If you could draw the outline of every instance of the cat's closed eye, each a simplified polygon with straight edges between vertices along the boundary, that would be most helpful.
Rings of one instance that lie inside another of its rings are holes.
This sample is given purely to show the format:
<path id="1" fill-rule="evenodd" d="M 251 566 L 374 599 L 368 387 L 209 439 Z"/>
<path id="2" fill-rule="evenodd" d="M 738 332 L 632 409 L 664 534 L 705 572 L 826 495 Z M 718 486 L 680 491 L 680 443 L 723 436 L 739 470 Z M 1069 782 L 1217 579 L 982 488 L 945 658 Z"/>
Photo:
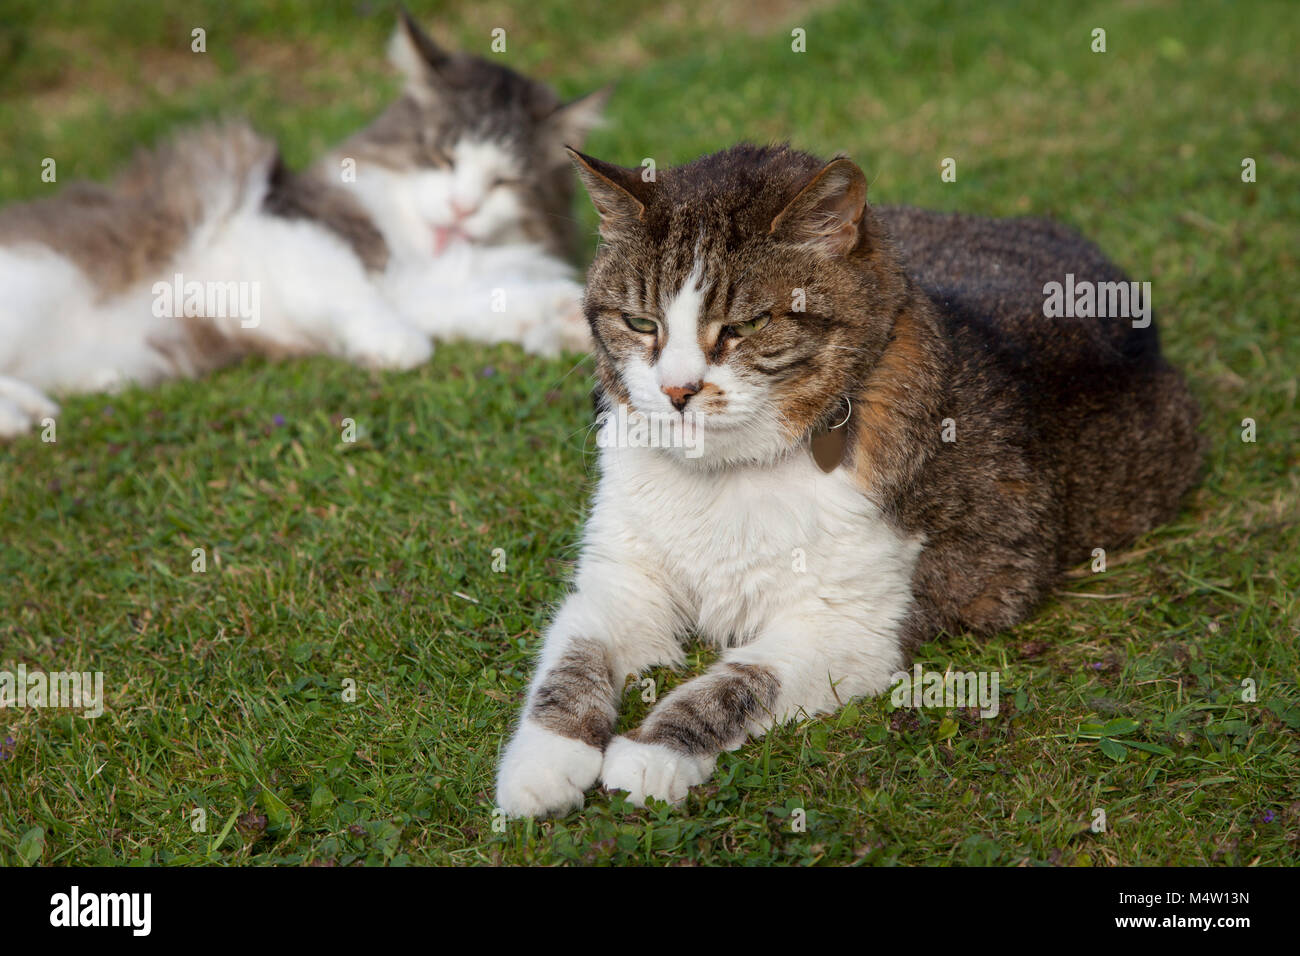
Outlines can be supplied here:
<path id="1" fill-rule="evenodd" d="M 634 331 L 643 334 L 656 334 L 658 329 L 658 324 L 656 320 L 643 316 L 630 315 L 625 313 L 620 316 L 627 326 Z"/>
<path id="2" fill-rule="evenodd" d="M 419 135 L 419 141 L 425 156 L 431 165 L 444 168 L 453 166 L 453 159 L 451 153 L 439 144 L 437 134 L 434 129 L 422 129 Z"/>
<path id="3" fill-rule="evenodd" d="M 765 328 L 771 321 L 772 317 L 770 312 L 764 311 L 746 322 L 729 324 L 723 327 L 724 333 L 732 337 L 747 337 Z"/>

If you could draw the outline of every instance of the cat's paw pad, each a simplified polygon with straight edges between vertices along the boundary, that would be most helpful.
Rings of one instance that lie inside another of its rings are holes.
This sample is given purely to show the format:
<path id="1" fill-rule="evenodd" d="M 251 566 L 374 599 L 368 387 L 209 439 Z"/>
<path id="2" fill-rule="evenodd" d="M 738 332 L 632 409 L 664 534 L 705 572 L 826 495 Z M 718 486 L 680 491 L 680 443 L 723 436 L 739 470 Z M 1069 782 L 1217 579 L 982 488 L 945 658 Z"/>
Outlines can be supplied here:
<path id="1" fill-rule="evenodd" d="M 373 325 L 353 337 L 346 347 L 345 354 L 349 360 L 361 366 L 378 369 L 393 369 L 404 370 L 416 367 L 427 361 L 433 355 L 433 345 L 426 334 L 410 326 L 386 323 Z"/>
<path id="2" fill-rule="evenodd" d="M 643 743 L 619 736 L 614 738 L 606 748 L 600 779 L 606 789 L 628 791 L 627 801 L 634 805 L 643 806 L 647 796 L 677 804 L 685 798 L 690 788 L 704 782 L 712 775 L 717 757 L 698 757 L 682 753 L 660 744 Z"/>
<path id="3" fill-rule="evenodd" d="M 559 816 L 583 806 L 585 791 L 596 783 L 602 764 L 602 754 L 599 749 L 574 739 L 561 736 L 525 719 L 507 747 L 498 772 L 496 803 L 510 817 L 540 817 Z"/>

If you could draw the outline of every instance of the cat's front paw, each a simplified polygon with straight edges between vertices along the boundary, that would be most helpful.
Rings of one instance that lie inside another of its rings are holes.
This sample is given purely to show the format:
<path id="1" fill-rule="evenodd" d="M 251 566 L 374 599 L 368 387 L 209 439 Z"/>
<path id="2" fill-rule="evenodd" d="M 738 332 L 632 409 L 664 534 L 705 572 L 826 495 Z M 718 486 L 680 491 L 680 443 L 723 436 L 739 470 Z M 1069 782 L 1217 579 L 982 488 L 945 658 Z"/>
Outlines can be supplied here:
<path id="1" fill-rule="evenodd" d="M 606 749 L 600 779 L 607 789 L 628 791 L 628 802 L 643 807 L 647 796 L 677 804 L 685 798 L 690 788 L 706 781 L 712 774 L 716 764 L 716 757 L 694 757 L 660 744 L 644 743 L 619 736 L 612 739 Z"/>
<path id="2" fill-rule="evenodd" d="M 558 343 L 563 350 L 575 352 L 586 352 L 591 350 L 592 342 L 590 326 L 583 311 L 581 292 L 574 296 L 562 296 L 556 302 L 555 316 Z"/>
<path id="3" fill-rule="evenodd" d="M 541 319 L 523 325 L 521 343 L 527 352 L 551 358 L 565 352 L 589 352 L 592 345 L 590 328 L 582 309 L 582 290 L 579 285 L 553 295 L 544 309 Z"/>
<path id="4" fill-rule="evenodd" d="M 33 426 L 47 418 L 57 416 L 59 406 L 36 389 L 16 380 L 0 377 L 0 439 L 11 438 L 28 432 Z"/>
<path id="5" fill-rule="evenodd" d="M 9 439 L 29 432 L 35 423 L 35 419 L 27 412 L 17 404 L 0 396 L 0 439 Z"/>
<path id="6" fill-rule="evenodd" d="M 602 751 L 586 743 L 554 733 L 525 718 L 507 747 L 498 771 L 496 805 L 512 817 L 541 817 L 558 816 L 583 806 L 585 791 L 595 784 L 602 766 Z"/>
<path id="7" fill-rule="evenodd" d="M 368 368 L 405 370 L 416 367 L 427 361 L 433 355 L 433 345 L 427 335 L 411 326 L 395 323 L 375 323 L 353 334 L 345 347 L 345 357 L 354 363 Z"/>

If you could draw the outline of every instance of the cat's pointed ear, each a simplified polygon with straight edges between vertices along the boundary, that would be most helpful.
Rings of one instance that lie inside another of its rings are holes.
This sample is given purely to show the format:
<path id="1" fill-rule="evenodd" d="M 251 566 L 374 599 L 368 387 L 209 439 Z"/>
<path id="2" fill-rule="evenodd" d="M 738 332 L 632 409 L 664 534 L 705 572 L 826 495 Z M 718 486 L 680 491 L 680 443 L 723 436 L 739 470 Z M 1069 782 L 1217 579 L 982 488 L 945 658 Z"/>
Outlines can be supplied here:
<path id="1" fill-rule="evenodd" d="M 405 77 L 408 92 L 421 99 L 427 99 L 433 92 L 431 84 L 437 78 L 439 71 L 448 65 L 450 57 L 417 23 L 404 6 L 400 6 L 397 24 L 388 47 L 389 59 Z"/>
<path id="2" fill-rule="evenodd" d="M 588 133 L 603 121 L 603 111 L 612 93 L 612 86 L 606 86 L 557 107 L 547 118 L 546 122 L 561 145 L 582 145 Z"/>
<path id="3" fill-rule="evenodd" d="M 599 234 L 608 241 L 627 231 L 643 219 L 650 184 L 642 181 L 639 169 L 629 169 L 599 160 L 565 146 L 585 186 L 600 217 Z"/>
<path id="4" fill-rule="evenodd" d="M 772 221 L 769 233 L 775 238 L 811 247 L 830 255 L 846 255 L 858 245 L 860 224 L 866 207 L 867 182 L 864 174 L 853 162 L 845 158 L 837 158 L 825 165 L 802 189 Z"/>

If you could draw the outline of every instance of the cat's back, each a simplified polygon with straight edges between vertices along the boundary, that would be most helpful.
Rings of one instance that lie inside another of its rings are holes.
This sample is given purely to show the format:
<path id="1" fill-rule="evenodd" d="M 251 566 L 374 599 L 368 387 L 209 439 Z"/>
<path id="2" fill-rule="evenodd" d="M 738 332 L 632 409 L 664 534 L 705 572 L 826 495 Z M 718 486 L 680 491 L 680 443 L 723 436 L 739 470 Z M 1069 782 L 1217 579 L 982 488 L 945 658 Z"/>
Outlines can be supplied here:
<path id="1" fill-rule="evenodd" d="M 1127 318 L 1047 315 L 1048 283 L 1087 282 L 1095 284 L 1129 283 L 1129 277 L 1092 243 L 1068 227 L 1048 219 L 1021 217 L 1003 219 L 888 205 L 876 210 L 901 256 L 905 268 L 936 305 L 953 333 L 972 339 L 1027 375 L 1055 367 L 1102 367 L 1151 360 L 1160 353 L 1154 321 L 1139 327 Z"/>
<path id="2" fill-rule="evenodd" d="M 1061 266 L 1118 279 L 1123 273 L 1091 242 L 1072 229 L 1051 219 L 1036 217 L 995 218 L 961 213 L 948 213 L 909 206 L 880 206 L 875 209 L 914 275 L 937 286 L 952 285 L 973 289 L 1029 283 Z"/>
<path id="3" fill-rule="evenodd" d="M 1054 537 L 1059 559 L 1066 565 L 1085 559 L 1093 547 L 1121 545 L 1171 516 L 1196 476 L 1204 450 L 1198 431 L 1199 407 L 1179 372 L 1161 357 L 1155 322 L 1149 317 L 1049 314 L 1045 307 L 1049 283 L 1130 283 L 1130 279 L 1092 243 L 1067 227 L 1045 219 L 999 219 L 884 206 L 877 211 L 898 250 L 905 269 L 936 306 L 958 364 L 949 388 L 975 414 L 1002 399 L 1004 411 L 1027 425 L 1028 457 L 1040 466 L 1062 508 L 1064 525 Z"/>

